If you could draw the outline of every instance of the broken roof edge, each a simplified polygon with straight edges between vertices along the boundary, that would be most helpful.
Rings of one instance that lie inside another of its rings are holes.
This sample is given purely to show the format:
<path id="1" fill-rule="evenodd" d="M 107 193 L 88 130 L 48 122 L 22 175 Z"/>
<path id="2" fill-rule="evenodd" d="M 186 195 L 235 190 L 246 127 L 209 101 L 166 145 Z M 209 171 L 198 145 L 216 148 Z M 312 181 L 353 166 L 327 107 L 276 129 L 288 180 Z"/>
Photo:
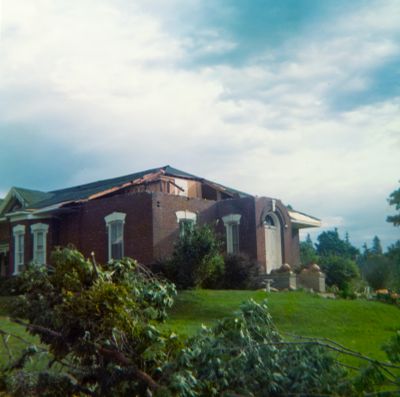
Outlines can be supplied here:
<path id="1" fill-rule="evenodd" d="M 143 175 L 142 176 L 159 171 L 164 168 L 169 166 L 163 167 L 157 167 L 134 173 L 127 174 L 120 176 L 111 178 L 103 179 L 87 183 L 72 186 L 64 188 L 52 190 L 47 193 L 58 194 L 56 193 L 64 192 L 69 190 L 86 189 L 93 187 L 99 184 L 107 184 L 119 180 L 123 181 L 127 181 L 139 178 L 139 175 Z M 119 186 L 117 184 L 113 186 Z"/>
<path id="2" fill-rule="evenodd" d="M 196 180 L 200 182 L 206 183 L 215 188 L 218 187 L 221 191 L 232 195 L 237 193 L 241 197 L 254 197 L 254 195 L 231 188 L 216 182 L 210 180 L 206 178 L 200 177 L 177 169 L 168 165 L 161 168 L 165 170 L 165 174 L 169 176 L 173 176 L 186 179 L 192 179 Z"/>

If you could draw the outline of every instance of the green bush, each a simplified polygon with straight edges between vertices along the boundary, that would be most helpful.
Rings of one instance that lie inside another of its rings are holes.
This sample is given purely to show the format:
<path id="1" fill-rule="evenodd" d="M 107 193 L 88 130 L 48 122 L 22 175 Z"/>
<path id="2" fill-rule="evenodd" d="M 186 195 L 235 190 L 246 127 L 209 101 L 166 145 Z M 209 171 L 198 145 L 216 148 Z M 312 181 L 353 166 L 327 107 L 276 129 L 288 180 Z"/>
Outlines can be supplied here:
<path id="1" fill-rule="evenodd" d="M 19 281 L 18 277 L 14 276 L 9 276 L 11 277 L 0 277 L 0 296 L 2 296 L 19 295 L 20 291 Z"/>
<path id="2" fill-rule="evenodd" d="M 353 260 L 346 258 L 338 256 L 331 255 L 326 257 L 321 257 L 321 267 L 323 271 L 326 275 L 326 282 L 328 286 L 337 286 L 340 290 L 345 291 L 349 291 L 352 283 L 354 280 L 360 277 L 358 268 L 356 264 Z"/>
<path id="3" fill-rule="evenodd" d="M 187 231 L 176 243 L 172 257 L 167 263 L 166 270 L 166 276 L 177 285 L 178 289 L 183 289 L 203 287 L 212 287 L 218 284 L 224 272 L 224 261 L 220 251 L 221 244 L 214 232 L 207 224 L 203 226 L 196 226 L 192 229 Z"/>
<path id="4" fill-rule="evenodd" d="M 176 335 L 156 327 L 166 316 L 166 310 L 172 306 L 175 287 L 171 284 L 161 282 L 137 262 L 128 258 L 103 264 L 87 259 L 77 251 L 68 249 L 54 251 L 52 259 L 53 268 L 30 266 L 19 276 L 22 294 L 13 312 L 13 317 L 23 318 L 29 332 L 40 337 L 41 347 L 29 346 L 21 357 L 0 368 L 0 395 L 7 389 L 6 395 L 19 396 L 64 396 L 69 397 L 81 395 L 96 396 L 143 396 L 160 376 L 160 369 L 180 345 Z M 48 365 L 33 372 L 24 366 L 34 356 L 39 360 L 48 360 Z M 52 369 L 55 362 L 62 368 L 62 372 Z M 41 350 L 46 344 L 49 355 L 44 356 Z"/>
<path id="5" fill-rule="evenodd" d="M 390 288 L 394 267 L 390 259 L 382 255 L 370 255 L 367 259 L 363 265 L 363 273 L 368 284 L 374 289 L 379 289 Z"/>
<path id="6" fill-rule="evenodd" d="M 203 327 L 202 331 L 191 339 L 187 347 L 181 351 L 174 363 L 170 367 L 168 383 L 173 396 L 209 397 L 226 396 L 251 396 L 256 397 L 273 396 L 277 397 L 292 396 L 343 396 L 354 395 L 343 368 L 328 350 L 314 343 L 291 343 L 283 338 L 275 328 L 265 302 L 261 304 L 249 300 L 241 306 L 241 310 L 233 317 L 224 319 L 210 329 Z"/>
<path id="7" fill-rule="evenodd" d="M 257 279 L 260 273 L 260 268 L 256 261 L 252 260 L 247 256 L 242 254 L 233 254 L 225 256 L 224 260 L 225 264 L 225 270 L 220 284 L 220 288 L 225 289 L 248 289 L 255 288 L 256 286 Z"/>

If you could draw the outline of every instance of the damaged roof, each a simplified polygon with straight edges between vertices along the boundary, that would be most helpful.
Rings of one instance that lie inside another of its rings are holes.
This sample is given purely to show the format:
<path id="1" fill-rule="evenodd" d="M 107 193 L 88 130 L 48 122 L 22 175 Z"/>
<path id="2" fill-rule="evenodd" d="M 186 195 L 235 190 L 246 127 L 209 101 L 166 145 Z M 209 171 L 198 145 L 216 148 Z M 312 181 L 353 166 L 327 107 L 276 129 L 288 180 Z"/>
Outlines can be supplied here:
<path id="1" fill-rule="evenodd" d="M 250 195 L 207 180 L 177 169 L 167 165 L 167 166 L 155 168 L 114 178 L 94 182 L 62 189 L 46 192 L 20 188 L 12 188 L 22 198 L 23 210 L 37 210 L 50 207 L 55 208 L 68 203 L 83 201 L 98 198 L 129 186 L 139 185 L 159 180 L 163 176 L 169 176 L 200 181 L 212 185 L 233 196 L 240 197 L 250 197 Z M 0 210 L 2 206 L 0 201 Z"/>
<path id="2" fill-rule="evenodd" d="M 177 169 L 167 165 L 167 166 L 155 168 L 114 178 L 102 180 L 90 183 L 52 191 L 46 192 L 17 187 L 13 187 L 4 199 L 0 199 L 0 215 L 5 215 L 12 199 L 14 198 L 18 200 L 22 207 L 17 210 L 39 213 L 48 213 L 70 204 L 91 200 L 106 196 L 112 193 L 130 186 L 136 186 L 159 181 L 165 176 L 170 176 L 178 178 L 187 179 L 198 181 L 224 193 L 231 197 L 241 198 L 248 197 L 254 197 L 248 194 L 219 184 L 183 171 Z M 295 210 L 289 206 L 287 207 L 291 220 L 298 228 L 309 227 L 316 227 L 321 226 L 321 220 L 301 212 Z"/>

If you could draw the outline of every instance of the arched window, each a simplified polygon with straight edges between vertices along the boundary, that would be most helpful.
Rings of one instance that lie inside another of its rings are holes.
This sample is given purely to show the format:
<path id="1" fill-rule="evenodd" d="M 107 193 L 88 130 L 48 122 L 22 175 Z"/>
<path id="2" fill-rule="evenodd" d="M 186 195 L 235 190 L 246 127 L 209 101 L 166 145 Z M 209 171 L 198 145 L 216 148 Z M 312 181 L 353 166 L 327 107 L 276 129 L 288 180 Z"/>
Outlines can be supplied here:
<path id="1" fill-rule="evenodd" d="M 265 218 L 264 225 L 269 226 L 276 226 L 276 223 L 274 219 L 271 215 L 267 215 Z"/>
<path id="2" fill-rule="evenodd" d="M 117 259 L 122 259 L 124 255 L 124 226 L 126 214 L 118 212 L 114 212 L 104 217 L 108 231 L 108 260 Z"/>

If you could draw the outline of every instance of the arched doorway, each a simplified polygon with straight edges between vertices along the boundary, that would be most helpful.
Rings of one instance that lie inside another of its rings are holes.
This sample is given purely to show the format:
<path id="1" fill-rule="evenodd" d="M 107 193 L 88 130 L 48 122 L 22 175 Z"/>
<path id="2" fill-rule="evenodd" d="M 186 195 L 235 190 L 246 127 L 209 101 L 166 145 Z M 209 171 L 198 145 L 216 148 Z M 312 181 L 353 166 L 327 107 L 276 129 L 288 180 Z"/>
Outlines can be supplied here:
<path id="1" fill-rule="evenodd" d="M 280 268 L 282 264 L 282 245 L 281 241 L 282 237 L 282 230 L 281 223 L 278 216 L 275 213 L 271 212 L 264 217 L 265 239 L 266 268 L 266 274 L 269 274 L 272 270 Z"/>

